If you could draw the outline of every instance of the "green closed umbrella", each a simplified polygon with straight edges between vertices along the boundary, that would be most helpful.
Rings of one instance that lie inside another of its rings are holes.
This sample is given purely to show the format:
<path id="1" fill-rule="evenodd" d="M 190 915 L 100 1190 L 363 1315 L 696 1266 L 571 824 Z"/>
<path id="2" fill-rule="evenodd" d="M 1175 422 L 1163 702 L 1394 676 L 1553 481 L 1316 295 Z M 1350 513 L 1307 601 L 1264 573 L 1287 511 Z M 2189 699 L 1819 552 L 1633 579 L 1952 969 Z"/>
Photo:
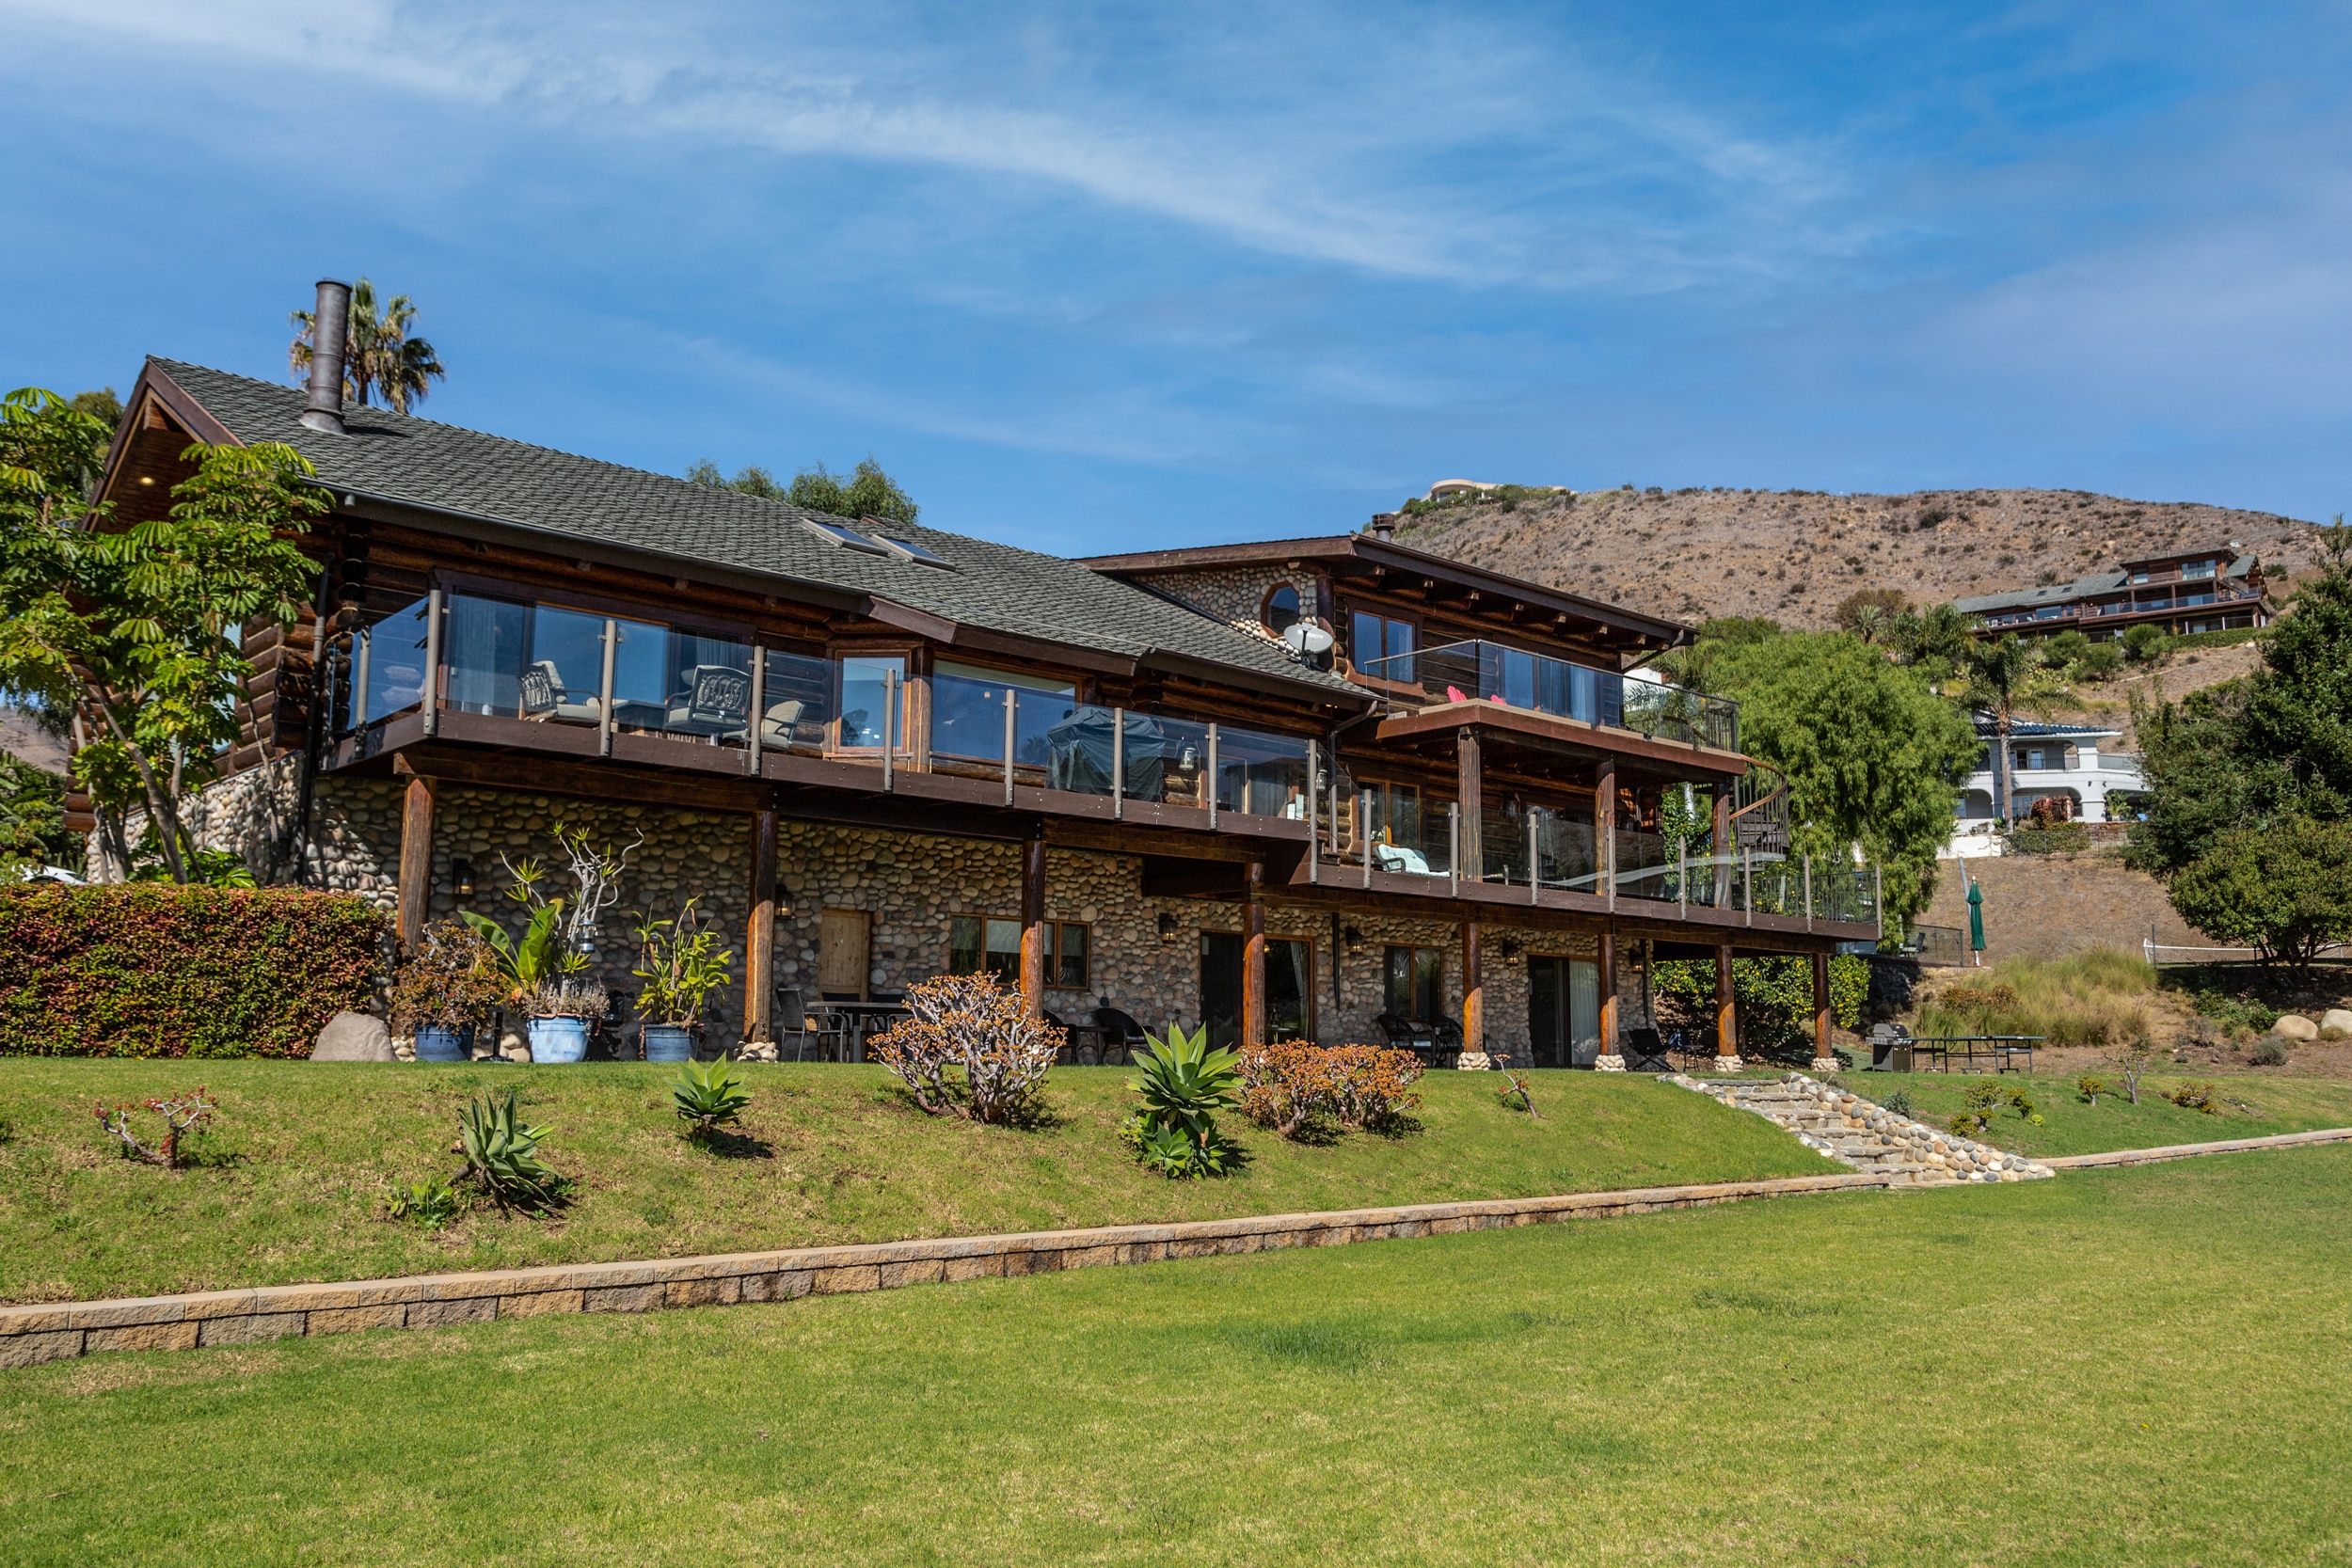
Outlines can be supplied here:
<path id="1" fill-rule="evenodd" d="M 1984 932 L 1980 884 L 1970 878 L 1967 897 L 1969 908 L 1970 943 L 1972 951 L 1981 953 L 1986 945 Z"/>

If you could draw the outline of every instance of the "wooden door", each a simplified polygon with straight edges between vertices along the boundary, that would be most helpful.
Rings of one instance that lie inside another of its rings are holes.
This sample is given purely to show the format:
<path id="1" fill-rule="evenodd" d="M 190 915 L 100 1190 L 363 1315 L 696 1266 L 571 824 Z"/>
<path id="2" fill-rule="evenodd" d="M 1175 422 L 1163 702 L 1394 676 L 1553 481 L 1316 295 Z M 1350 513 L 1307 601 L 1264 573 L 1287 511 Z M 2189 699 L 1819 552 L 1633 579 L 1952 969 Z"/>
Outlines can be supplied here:
<path id="1" fill-rule="evenodd" d="M 867 999 L 870 966 L 870 917 L 867 911 L 826 908 L 821 912 L 818 990 L 828 997 Z"/>

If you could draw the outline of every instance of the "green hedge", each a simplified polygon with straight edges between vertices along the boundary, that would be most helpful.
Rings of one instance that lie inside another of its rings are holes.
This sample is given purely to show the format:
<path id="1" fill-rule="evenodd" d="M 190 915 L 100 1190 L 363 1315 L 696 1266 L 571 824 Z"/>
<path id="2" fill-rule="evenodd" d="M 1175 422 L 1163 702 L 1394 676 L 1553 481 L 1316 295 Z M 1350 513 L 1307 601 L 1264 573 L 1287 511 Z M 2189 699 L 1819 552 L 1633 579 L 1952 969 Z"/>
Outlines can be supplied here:
<path id="1" fill-rule="evenodd" d="M 233 889 L 135 884 L 94 887 L 23 886 L 0 890 L 0 1054 L 161 1057 L 307 1056 L 321 1027 L 336 1011 L 366 1006 L 376 976 L 388 918 L 356 896 L 297 889 Z"/>

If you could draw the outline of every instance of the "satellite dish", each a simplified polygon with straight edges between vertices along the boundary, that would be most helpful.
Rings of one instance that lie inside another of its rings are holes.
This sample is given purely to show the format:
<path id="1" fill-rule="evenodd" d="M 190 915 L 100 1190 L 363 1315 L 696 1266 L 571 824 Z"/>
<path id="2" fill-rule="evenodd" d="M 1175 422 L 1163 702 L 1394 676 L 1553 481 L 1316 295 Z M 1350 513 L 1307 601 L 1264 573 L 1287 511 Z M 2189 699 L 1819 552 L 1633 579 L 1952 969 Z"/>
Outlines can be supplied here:
<path id="1" fill-rule="evenodd" d="M 1331 632 L 1313 622 L 1301 619 L 1280 633 L 1282 642 L 1303 657 L 1318 656 L 1330 650 L 1334 645 L 1334 638 Z"/>

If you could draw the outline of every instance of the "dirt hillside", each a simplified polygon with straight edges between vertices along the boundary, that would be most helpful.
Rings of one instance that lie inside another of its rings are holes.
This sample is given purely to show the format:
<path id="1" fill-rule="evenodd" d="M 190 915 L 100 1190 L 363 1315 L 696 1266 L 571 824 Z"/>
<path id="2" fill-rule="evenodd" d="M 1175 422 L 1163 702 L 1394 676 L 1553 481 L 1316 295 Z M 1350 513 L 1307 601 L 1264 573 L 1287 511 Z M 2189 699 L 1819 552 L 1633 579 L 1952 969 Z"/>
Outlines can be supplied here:
<path id="1" fill-rule="evenodd" d="M 2229 544 L 2260 556 L 2272 581 L 2312 567 L 2320 526 L 2272 515 L 2196 503 L 2141 501 L 2071 490 L 1963 490 L 1880 496 L 1728 490 L 1620 491 L 1537 495 L 1504 503 L 1459 504 L 1399 517 L 1398 541 L 1502 572 L 1691 623 L 1720 616 L 1769 616 L 1794 629 L 1827 627 L 1840 600 L 1859 588 L 1897 588 L 1920 605 L 2061 581 L 2137 557 Z"/>

